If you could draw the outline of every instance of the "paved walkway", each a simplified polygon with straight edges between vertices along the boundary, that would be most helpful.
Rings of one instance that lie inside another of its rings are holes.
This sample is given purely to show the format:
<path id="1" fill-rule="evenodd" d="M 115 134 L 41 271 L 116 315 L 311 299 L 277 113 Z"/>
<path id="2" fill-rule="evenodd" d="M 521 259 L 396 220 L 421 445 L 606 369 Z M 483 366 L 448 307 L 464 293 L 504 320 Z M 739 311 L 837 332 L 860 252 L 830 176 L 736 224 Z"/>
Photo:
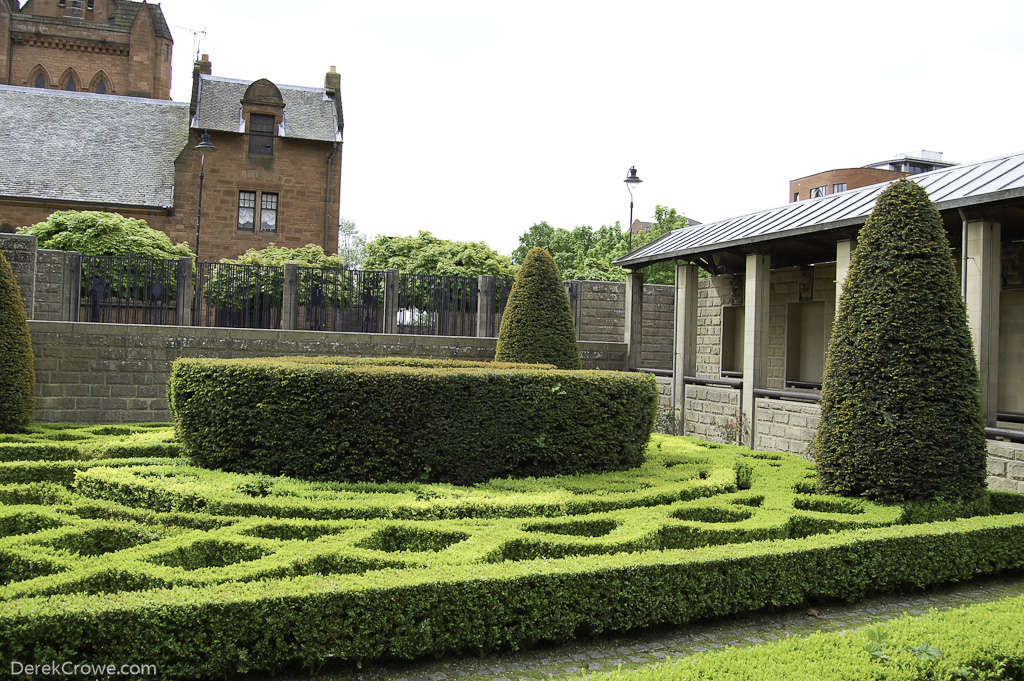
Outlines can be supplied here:
<path id="1" fill-rule="evenodd" d="M 574 641 L 562 645 L 537 648 L 524 652 L 494 655 L 482 658 L 459 658 L 411 663 L 367 666 L 360 670 L 338 671 L 315 677 L 319 681 L 535 681 L 575 675 L 586 669 L 588 674 L 647 666 L 672 658 L 720 648 L 749 646 L 790 636 L 805 636 L 816 631 L 855 629 L 905 614 L 922 614 L 933 608 L 940 610 L 1024 594 L 1024 572 L 996 578 L 988 578 L 927 591 L 874 597 L 853 604 L 837 603 L 815 606 L 815 610 L 796 608 L 696 623 L 680 628 L 660 628 L 629 634 Z"/>

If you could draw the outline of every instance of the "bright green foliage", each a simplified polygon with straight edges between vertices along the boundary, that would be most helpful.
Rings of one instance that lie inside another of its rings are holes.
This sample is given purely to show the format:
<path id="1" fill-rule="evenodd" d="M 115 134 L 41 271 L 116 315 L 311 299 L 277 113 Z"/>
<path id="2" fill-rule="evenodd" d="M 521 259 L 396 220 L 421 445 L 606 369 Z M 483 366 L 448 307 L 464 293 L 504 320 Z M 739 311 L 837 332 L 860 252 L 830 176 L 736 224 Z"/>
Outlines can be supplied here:
<path id="1" fill-rule="evenodd" d="M 512 253 L 512 261 L 517 264 L 523 263 L 529 250 L 536 247 L 546 248 L 552 255 L 565 280 L 625 281 L 627 271 L 611 263 L 628 253 L 628 232 L 617 223 L 611 226 L 603 226 L 597 229 L 587 226 L 579 226 L 572 229 L 554 228 L 545 221 L 534 225 L 525 233 L 520 236 L 519 245 Z M 634 250 L 673 230 L 686 228 L 687 218 L 677 214 L 676 210 L 658 205 L 655 211 L 655 219 L 649 232 L 634 235 L 632 245 Z M 674 263 L 666 263 L 644 268 L 645 282 L 656 284 L 674 284 Z"/>
<path id="2" fill-rule="evenodd" d="M 423 360 L 324 358 L 278 358 L 271 360 L 175 360 L 168 386 L 176 431 L 189 456 L 199 465 L 239 472 L 292 476 L 307 479 L 343 481 L 440 481 L 471 485 L 494 477 L 517 477 L 619 470 L 640 465 L 653 422 L 658 393 L 651 377 L 619 372 L 566 372 L 547 367 Z"/>
<path id="3" fill-rule="evenodd" d="M 846 598 L 908 582 L 925 586 L 1021 565 L 1023 535 L 1020 517 L 982 518 L 933 526 L 899 527 L 900 509 L 867 502 L 807 495 L 797 490 L 812 468 L 799 457 L 726 447 L 710 449 L 683 438 L 656 437 L 641 468 L 609 474 L 495 481 L 467 488 L 440 484 L 317 484 L 196 469 L 180 459 L 0 463 L 0 606 L 0 658 L 32 660 L 100 649 L 123 661 L 158 664 L 162 678 L 218 677 L 300 663 L 314 669 L 329 657 L 353 661 L 525 646 L 540 639 L 685 621 L 752 609 L 793 605 L 810 596 Z M 861 663 L 871 679 L 883 664 L 890 678 L 949 678 L 948 670 L 971 666 L 974 678 L 1017 659 L 1012 636 L 1020 610 L 987 610 L 925 629 L 886 625 L 885 660 L 871 660 L 862 635 L 823 646 L 818 639 L 759 648 L 771 661 L 736 653 L 685 661 L 699 678 L 724 678 L 747 669 L 747 678 L 859 678 Z M 32 427 L 34 438 L 84 444 L 102 437 L 127 437 L 126 430 L 165 432 L 165 427 L 120 426 Z M 750 491 L 736 490 L 736 471 L 745 466 L 755 470 Z M 1024 510 L 1022 495 L 1001 494 L 1005 513 Z"/>
<path id="4" fill-rule="evenodd" d="M 181 446 L 174 441 L 173 424 L 147 423 L 110 426 L 58 424 L 33 424 L 18 434 L 0 435 L 0 461 L 32 460 L 43 461 L 68 461 L 118 458 L 178 456 L 181 452 Z"/>
<path id="5" fill-rule="evenodd" d="M 20 229 L 19 233 L 37 236 L 39 248 L 74 251 L 90 255 L 132 255 L 155 259 L 170 259 L 194 256 L 186 242 L 174 246 L 167 235 L 148 226 L 145 221 L 126 217 L 119 214 L 93 211 L 60 211 L 52 214 L 43 222 Z"/>
<path id="6" fill-rule="evenodd" d="M 35 381 L 33 349 L 23 299 L 12 269 L 4 254 L 0 250 L 0 432 L 15 432 L 33 422 L 35 405 Z"/>
<path id="7" fill-rule="evenodd" d="M 345 266 L 350 269 L 362 269 L 366 248 L 368 241 L 367 236 L 359 232 L 356 222 L 342 217 L 339 225 L 338 254 Z"/>
<path id="8" fill-rule="evenodd" d="M 550 253 L 545 248 L 533 248 L 528 254 L 518 272 L 502 317 L 495 357 L 497 361 L 537 364 L 552 364 L 561 369 L 573 370 L 581 367 L 579 349 L 576 340 L 576 332 L 567 292 L 557 266 Z"/>
<path id="9" fill-rule="evenodd" d="M 822 418 L 814 439 L 819 491 L 896 502 L 941 499 L 949 501 L 977 499 L 985 489 L 986 443 L 979 393 L 979 376 L 953 262 L 939 213 L 923 189 L 910 180 L 899 180 L 885 190 L 861 232 L 839 304 L 828 351 L 822 391 Z"/>
<path id="10" fill-rule="evenodd" d="M 509 258 L 496 252 L 483 242 L 465 242 L 442 240 L 425 231 L 420 231 L 416 237 L 389 237 L 381 235 L 366 245 L 362 269 L 371 270 L 396 269 L 403 273 L 473 277 L 488 275 L 511 279 L 517 270 Z"/>
<path id="11" fill-rule="evenodd" d="M 910 583 L 923 588 L 1024 567 L 1024 495 L 1001 493 L 1007 515 L 912 526 L 900 525 L 901 509 L 864 500 L 810 495 L 801 489 L 813 466 L 798 456 L 705 445 L 688 438 L 654 436 L 639 468 L 609 473 L 522 479 L 495 479 L 475 486 L 411 483 L 318 483 L 200 469 L 181 459 L 0 462 L 0 660 L 78 659 L 82 651 L 100 651 L 118 662 L 155 664 L 165 679 L 221 678 L 304 666 L 313 672 L 327 660 L 356 662 L 527 647 L 539 641 L 665 625 L 798 604 L 808 599 L 848 599 Z M 901 656 L 924 664 L 984 662 L 999 654 L 1015 660 L 1004 642 L 1018 627 L 994 611 L 1003 634 L 978 629 L 968 618 L 949 627 L 953 640 L 887 625 L 887 666 L 902 666 Z M 848 636 L 852 652 L 874 668 L 862 636 Z M 945 660 L 926 659 L 911 652 L 926 642 L 943 651 Z M 736 470 L 742 465 L 753 470 L 750 490 L 737 490 Z M 777 676 L 755 673 L 742 678 L 781 678 L 796 660 L 778 657 Z M 950 678 L 922 674 L 889 678 Z"/>
<path id="12" fill-rule="evenodd" d="M 322 247 L 316 244 L 310 244 L 297 248 L 290 248 L 278 247 L 272 243 L 263 249 L 249 249 L 239 257 L 232 259 L 223 258 L 220 262 L 237 264 L 282 266 L 291 263 L 308 267 L 337 268 L 345 266 L 343 259 L 338 255 L 327 255 Z"/>
<path id="13" fill-rule="evenodd" d="M 609 681 L 845 681 L 915 681 L 923 679 L 1015 679 L 1024 674 L 1024 637 L 1016 635 L 1024 618 L 1024 597 L 1017 596 L 942 612 L 932 611 L 922 616 L 906 616 L 860 632 L 815 633 L 806 638 L 796 636 L 751 647 L 730 648 L 720 652 L 698 654 L 675 662 L 634 671 L 612 672 Z"/>

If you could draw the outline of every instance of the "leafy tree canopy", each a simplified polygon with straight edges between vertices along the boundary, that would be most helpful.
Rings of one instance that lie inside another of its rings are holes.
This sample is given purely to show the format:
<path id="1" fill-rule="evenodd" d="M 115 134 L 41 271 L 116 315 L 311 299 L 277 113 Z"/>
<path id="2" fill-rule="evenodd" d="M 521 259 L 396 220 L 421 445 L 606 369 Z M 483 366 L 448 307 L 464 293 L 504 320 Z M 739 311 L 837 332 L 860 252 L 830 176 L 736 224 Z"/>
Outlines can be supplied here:
<path id="1" fill-rule="evenodd" d="M 625 281 L 627 271 L 611 263 L 626 255 L 629 247 L 629 233 L 617 222 L 611 226 L 603 226 L 597 229 L 587 226 L 579 226 L 572 229 L 555 228 L 546 222 L 541 222 L 534 225 L 520 237 L 520 245 L 513 251 L 512 261 L 517 264 L 522 263 L 530 249 L 537 247 L 546 248 L 552 255 L 563 277 L 568 280 Z M 655 219 L 649 232 L 633 235 L 632 245 L 634 250 L 673 230 L 687 227 L 687 217 L 679 215 L 675 209 L 658 205 L 655 211 Z M 674 284 L 674 266 L 671 262 L 646 268 L 644 272 L 646 283 Z"/>
<path id="2" fill-rule="evenodd" d="M 396 237 L 378 236 L 366 246 L 363 268 L 369 270 L 396 269 L 405 273 L 464 276 L 492 275 L 505 278 L 515 277 L 516 268 L 509 257 L 498 253 L 482 242 L 451 241 L 440 239 L 425 231 L 420 231 L 416 237 Z"/>
<path id="3" fill-rule="evenodd" d="M 35 235 L 40 248 L 80 252 L 89 255 L 124 255 L 128 254 L 155 259 L 171 259 L 185 257 L 195 257 L 187 243 L 173 245 L 169 237 L 161 231 L 149 227 L 145 221 L 126 217 L 116 213 L 93 211 L 59 211 L 50 215 L 46 221 L 18 229 L 19 233 Z"/>
<path id="4" fill-rule="evenodd" d="M 250 249 L 236 259 L 221 259 L 221 262 L 255 265 L 270 265 L 279 266 L 290 263 L 311 267 L 336 268 L 346 266 L 342 256 L 326 254 L 322 247 L 316 244 L 311 244 L 298 248 L 291 249 L 276 246 L 272 243 L 263 249 Z"/>
<path id="5" fill-rule="evenodd" d="M 354 269 L 361 269 L 368 240 L 366 235 L 360 233 L 354 221 L 342 218 L 339 225 L 339 234 L 338 253 L 347 268 Z"/>

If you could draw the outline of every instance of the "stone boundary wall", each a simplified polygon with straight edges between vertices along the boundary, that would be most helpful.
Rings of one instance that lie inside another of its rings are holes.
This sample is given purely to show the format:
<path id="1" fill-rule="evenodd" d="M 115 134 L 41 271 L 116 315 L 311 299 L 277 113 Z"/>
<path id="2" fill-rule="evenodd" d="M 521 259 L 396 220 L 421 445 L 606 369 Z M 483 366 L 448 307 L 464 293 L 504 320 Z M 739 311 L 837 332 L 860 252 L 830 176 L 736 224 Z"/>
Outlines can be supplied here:
<path id="1" fill-rule="evenodd" d="M 988 471 L 988 485 L 989 489 L 1024 493 L 1024 444 L 989 440 L 989 448 Z"/>
<path id="2" fill-rule="evenodd" d="M 736 439 L 727 440 L 726 436 L 731 428 L 735 431 L 740 407 L 741 391 L 722 387 L 686 385 L 686 426 L 684 435 L 700 437 L 709 441 L 736 444 Z"/>
<path id="3" fill-rule="evenodd" d="M 578 338 L 583 341 L 614 342 L 623 342 L 625 338 L 626 321 L 625 316 L 626 302 L 625 297 L 626 287 L 624 282 L 609 282 L 583 281 L 581 288 L 581 304 Z M 644 284 L 643 342 L 641 352 L 641 365 L 645 368 L 670 370 L 672 366 L 675 286 Z"/>
<path id="4" fill-rule="evenodd" d="M 23 296 L 26 314 L 30 319 L 34 318 L 34 311 L 37 252 L 37 239 L 33 236 L 0 233 L 0 249 L 11 266 L 16 280 Z"/>
<path id="5" fill-rule="evenodd" d="M 181 357 L 205 357 L 228 358 L 295 355 L 338 355 L 380 357 L 389 356 L 493 360 L 496 339 L 483 338 L 210 328 L 30 321 L 36 368 L 36 419 L 41 422 L 116 423 L 170 420 L 165 389 L 173 359 Z M 625 364 L 626 346 L 620 343 L 579 343 L 585 368 Z"/>
<path id="6" fill-rule="evenodd" d="M 659 394 L 659 407 L 663 409 L 671 409 L 673 405 L 672 384 L 672 377 L 666 377 L 656 376 L 656 380 Z"/>

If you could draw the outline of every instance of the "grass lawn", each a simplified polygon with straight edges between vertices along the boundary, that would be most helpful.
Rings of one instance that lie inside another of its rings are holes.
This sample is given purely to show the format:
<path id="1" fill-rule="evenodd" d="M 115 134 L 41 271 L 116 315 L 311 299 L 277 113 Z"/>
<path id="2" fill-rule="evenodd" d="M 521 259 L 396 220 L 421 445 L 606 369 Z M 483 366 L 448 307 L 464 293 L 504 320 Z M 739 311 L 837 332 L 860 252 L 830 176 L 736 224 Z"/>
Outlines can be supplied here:
<path id="1" fill-rule="evenodd" d="M 0 437 L 0 631 L 0 660 L 72 659 L 86 655 L 111 661 L 157 661 L 163 678 L 192 678 L 258 671 L 318 671 L 326 664 L 520 649 L 542 642 L 796 604 L 811 598 L 856 598 L 875 589 L 939 584 L 1024 566 L 1024 505 L 1020 495 L 993 494 L 994 516 L 909 525 L 901 508 L 813 494 L 813 465 L 796 456 L 710 444 L 688 438 L 655 435 L 642 466 L 624 473 L 494 481 L 467 487 L 442 484 L 320 483 L 204 470 L 181 457 L 167 424 L 146 425 L 33 427 L 27 434 Z"/>

